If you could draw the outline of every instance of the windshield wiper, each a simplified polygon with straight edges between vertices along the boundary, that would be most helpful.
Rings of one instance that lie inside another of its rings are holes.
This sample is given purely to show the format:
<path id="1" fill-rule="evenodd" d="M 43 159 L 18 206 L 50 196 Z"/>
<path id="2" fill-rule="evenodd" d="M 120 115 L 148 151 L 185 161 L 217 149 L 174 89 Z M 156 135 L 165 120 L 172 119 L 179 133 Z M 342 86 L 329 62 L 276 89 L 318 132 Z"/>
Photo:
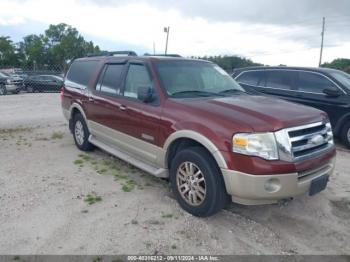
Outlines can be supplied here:
<path id="1" fill-rule="evenodd" d="M 189 95 L 191 96 L 191 95 L 195 97 L 204 97 L 219 96 L 223 96 L 223 95 L 218 93 L 212 92 L 203 91 L 197 90 L 189 90 L 185 91 L 182 91 L 176 92 L 171 95 L 173 97 L 179 97 L 185 96 L 185 97 Z"/>
<path id="2" fill-rule="evenodd" d="M 220 90 L 219 94 L 223 94 L 234 93 L 246 93 L 245 91 L 237 89 L 229 89 L 221 91 Z"/>

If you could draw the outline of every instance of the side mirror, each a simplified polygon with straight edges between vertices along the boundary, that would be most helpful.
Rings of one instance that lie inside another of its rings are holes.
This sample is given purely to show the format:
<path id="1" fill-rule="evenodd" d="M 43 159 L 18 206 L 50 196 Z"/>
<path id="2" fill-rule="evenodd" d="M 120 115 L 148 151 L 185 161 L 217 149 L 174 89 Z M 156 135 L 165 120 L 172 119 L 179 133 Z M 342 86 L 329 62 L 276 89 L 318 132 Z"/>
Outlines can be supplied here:
<path id="1" fill-rule="evenodd" d="M 153 96 L 153 89 L 151 87 L 147 86 L 139 86 L 137 92 L 137 98 L 141 101 L 145 103 L 149 103 L 153 101 L 154 97 Z"/>
<path id="2" fill-rule="evenodd" d="M 341 95 L 342 93 L 339 89 L 331 88 L 325 88 L 323 91 L 323 93 L 327 95 L 328 96 L 333 97 L 337 97 Z"/>

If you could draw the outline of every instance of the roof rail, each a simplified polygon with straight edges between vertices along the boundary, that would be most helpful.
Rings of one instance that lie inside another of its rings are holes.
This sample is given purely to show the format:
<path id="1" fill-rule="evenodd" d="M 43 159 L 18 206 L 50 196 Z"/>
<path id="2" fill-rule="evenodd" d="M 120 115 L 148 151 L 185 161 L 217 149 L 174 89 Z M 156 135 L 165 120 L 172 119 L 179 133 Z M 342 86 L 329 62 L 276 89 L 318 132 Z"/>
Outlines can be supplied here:
<path id="1" fill-rule="evenodd" d="M 87 57 L 104 56 L 117 56 L 121 55 L 132 56 L 137 56 L 136 52 L 132 51 L 114 51 L 110 52 L 106 51 L 101 51 L 103 52 L 95 53 L 87 54 Z"/>
<path id="2" fill-rule="evenodd" d="M 145 53 L 144 56 L 160 56 L 175 57 L 183 57 L 181 55 L 177 54 L 153 54 Z"/>

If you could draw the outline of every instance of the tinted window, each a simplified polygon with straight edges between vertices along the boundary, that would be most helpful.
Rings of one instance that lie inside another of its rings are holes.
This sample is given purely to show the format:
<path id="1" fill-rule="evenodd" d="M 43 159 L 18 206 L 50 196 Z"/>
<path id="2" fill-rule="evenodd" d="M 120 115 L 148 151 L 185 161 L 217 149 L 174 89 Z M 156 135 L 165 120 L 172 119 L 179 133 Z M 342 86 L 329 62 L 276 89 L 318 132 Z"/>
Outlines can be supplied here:
<path id="1" fill-rule="evenodd" d="M 243 72 L 236 80 L 240 83 L 246 84 L 249 85 L 257 86 L 261 84 L 260 82 L 261 82 L 262 77 L 263 73 L 260 71 L 246 71 L 248 72 Z"/>
<path id="2" fill-rule="evenodd" d="M 337 89 L 337 87 L 329 80 L 325 77 L 319 74 L 312 73 L 308 72 L 299 72 L 298 90 L 303 91 L 317 93 L 322 93 L 323 89 L 328 88 L 332 88 Z"/>
<path id="3" fill-rule="evenodd" d="M 125 84 L 124 95 L 124 96 L 129 97 L 137 98 L 137 91 L 139 87 L 153 87 L 152 82 L 147 69 L 144 65 L 131 64 L 129 68 Z"/>
<path id="4" fill-rule="evenodd" d="M 295 73 L 291 71 L 281 71 L 275 70 L 277 71 L 267 71 L 266 74 L 266 82 L 265 86 L 268 87 L 273 88 L 290 90 L 293 89 L 294 81 L 293 77 L 295 77 Z"/>
<path id="5" fill-rule="evenodd" d="M 342 84 L 349 90 L 350 90 L 350 74 L 340 71 L 333 71 L 329 74 L 331 75 Z"/>
<path id="6" fill-rule="evenodd" d="M 96 87 L 96 90 L 107 93 L 116 95 L 120 93 L 120 81 L 122 72 L 124 65 L 122 64 L 110 64 L 112 65 L 107 65 L 105 69 L 104 68 L 104 73 L 101 74 L 100 78 Z"/>
<path id="7" fill-rule="evenodd" d="M 66 84 L 70 86 L 71 87 L 83 89 L 87 88 L 88 83 L 92 75 L 96 69 L 98 64 L 98 61 L 75 61 L 71 66 L 68 72 Z"/>

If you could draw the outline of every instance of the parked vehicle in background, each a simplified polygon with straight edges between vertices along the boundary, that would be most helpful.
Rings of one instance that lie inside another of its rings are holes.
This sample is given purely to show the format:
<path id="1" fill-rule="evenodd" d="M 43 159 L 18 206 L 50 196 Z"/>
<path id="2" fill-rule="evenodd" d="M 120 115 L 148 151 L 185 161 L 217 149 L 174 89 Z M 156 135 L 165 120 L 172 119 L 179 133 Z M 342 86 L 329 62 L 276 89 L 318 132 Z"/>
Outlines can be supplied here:
<path id="1" fill-rule="evenodd" d="M 6 73 L 2 72 L 0 72 L 0 95 L 5 95 L 10 92 L 15 94 L 19 93 L 22 88 L 23 82 L 23 81 L 20 77 L 12 76 Z"/>
<path id="2" fill-rule="evenodd" d="M 217 212 L 231 200 L 246 205 L 275 203 L 280 200 L 306 194 L 313 195 L 325 189 L 329 178 L 333 171 L 335 154 L 332 131 L 327 115 L 320 110 L 267 97 L 247 95 L 241 87 L 220 67 L 208 61 L 170 57 L 134 56 L 96 56 L 74 60 L 68 72 L 61 93 L 63 114 L 67 119 L 77 147 L 85 152 L 96 146 L 158 177 L 170 178 L 172 189 L 178 202 L 183 209 L 196 216 L 209 216 Z"/>
<path id="3" fill-rule="evenodd" d="M 28 76 L 24 81 L 24 88 L 26 91 L 31 93 L 36 92 L 42 92 L 46 91 L 53 92 L 59 92 L 63 85 L 63 78 L 59 76 L 53 75 L 31 75 L 33 76 Z"/>
<path id="4" fill-rule="evenodd" d="M 283 99 L 317 108 L 326 112 L 330 119 L 333 129 L 334 135 L 340 138 L 347 147 L 350 148 L 350 75 L 342 71 L 325 68 L 310 68 L 288 67 L 254 67 L 238 69 L 232 75 L 235 80 L 250 93 L 255 94 L 259 94 L 275 96 Z"/>

